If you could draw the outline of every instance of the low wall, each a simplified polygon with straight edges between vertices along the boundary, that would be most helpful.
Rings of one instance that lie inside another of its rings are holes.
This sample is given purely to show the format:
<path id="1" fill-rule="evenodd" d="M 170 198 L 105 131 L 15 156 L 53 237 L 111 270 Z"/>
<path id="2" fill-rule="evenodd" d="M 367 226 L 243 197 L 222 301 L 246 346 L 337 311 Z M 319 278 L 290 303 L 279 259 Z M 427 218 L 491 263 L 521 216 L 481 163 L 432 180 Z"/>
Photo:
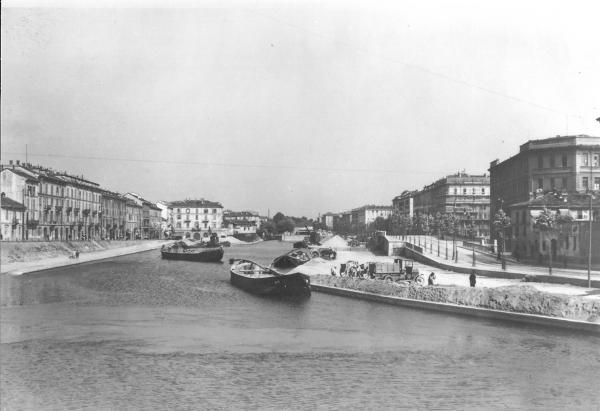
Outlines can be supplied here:
<path id="1" fill-rule="evenodd" d="M 343 295 L 361 296 L 371 300 L 458 313 L 462 314 L 477 315 L 521 321 L 529 321 L 533 315 L 536 323 L 547 323 L 551 320 L 570 320 L 578 324 L 588 324 L 584 326 L 577 326 L 600 332 L 600 301 L 583 299 L 579 297 L 543 293 L 527 285 L 492 288 L 476 287 L 423 287 L 390 283 L 374 280 L 319 275 L 310 278 L 315 290 Z"/>

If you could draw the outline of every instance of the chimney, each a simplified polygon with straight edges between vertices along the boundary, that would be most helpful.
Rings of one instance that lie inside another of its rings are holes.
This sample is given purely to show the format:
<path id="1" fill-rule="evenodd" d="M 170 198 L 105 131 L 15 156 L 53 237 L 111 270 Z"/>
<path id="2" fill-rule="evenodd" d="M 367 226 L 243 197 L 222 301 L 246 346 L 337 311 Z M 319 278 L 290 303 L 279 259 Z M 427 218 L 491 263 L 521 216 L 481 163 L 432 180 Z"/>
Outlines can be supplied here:
<path id="1" fill-rule="evenodd" d="M 13 165 L 13 160 L 9 160 L 9 165 Z"/>
<path id="2" fill-rule="evenodd" d="M 20 164 L 20 160 L 16 160 L 16 165 L 19 166 Z"/>

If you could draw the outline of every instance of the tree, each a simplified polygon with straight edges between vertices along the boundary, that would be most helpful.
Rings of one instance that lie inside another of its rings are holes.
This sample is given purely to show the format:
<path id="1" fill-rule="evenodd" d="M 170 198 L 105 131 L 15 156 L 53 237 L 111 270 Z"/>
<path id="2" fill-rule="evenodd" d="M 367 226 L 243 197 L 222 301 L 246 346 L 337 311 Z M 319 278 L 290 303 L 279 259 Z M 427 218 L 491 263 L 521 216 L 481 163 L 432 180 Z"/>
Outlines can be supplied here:
<path id="1" fill-rule="evenodd" d="M 275 224 L 276 224 L 280 222 L 282 220 L 286 218 L 284 214 L 280 212 L 278 212 L 274 215 L 273 220 Z"/>
<path id="2" fill-rule="evenodd" d="M 284 217 L 283 219 L 279 220 L 276 224 L 277 232 L 279 233 L 290 232 L 290 233 L 294 231 L 295 225 L 293 221 L 289 218 Z"/>
<path id="3" fill-rule="evenodd" d="M 500 250 L 500 241 L 498 245 L 501 255 L 501 259 L 502 267 L 504 270 L 506 267 L 506 263 L 504 258 L 506 229 L 511 226 L 511 220 L 501 208 L 494 216 L 493 224 L 494 230 L 498 238 L 501 242 L 502 246 Z"/>
<path id="4" fill-rule="evenodd" d="M 552 240 L 556 241 L 559 239 L 551 237 L 559 237 L 562 225 L 572 222 L 572 217 L 569 215 L 562 215 L 558 212 L 554 213 L 546 208 L 544 208 L 538 216 L 534 218 L 533 227 L 539 232 L 541 237 L 542 233 L 546 234 L 550 241 L 549 248 L 549 274 L 552 275 L 552 257 L 553 252 L 552 247 Z M 541 241 L 546 241 L 542 238 L 540 238 Z"/>

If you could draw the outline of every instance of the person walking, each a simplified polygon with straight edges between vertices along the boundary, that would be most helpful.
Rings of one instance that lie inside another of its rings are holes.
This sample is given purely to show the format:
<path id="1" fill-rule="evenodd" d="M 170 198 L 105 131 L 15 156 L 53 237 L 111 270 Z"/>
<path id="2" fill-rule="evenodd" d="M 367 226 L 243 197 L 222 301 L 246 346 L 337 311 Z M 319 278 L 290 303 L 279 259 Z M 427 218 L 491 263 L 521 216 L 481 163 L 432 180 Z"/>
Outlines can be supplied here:
<path id="1" fill-rule="evenodd" d="M 469 277 L 470 285 L 471 287 L 475 287 L 476 283 L 476 276 L 474 272 L 473 271 Z"/>
<path id="2" fill-rule="evenodd" d="M 436 278 L 434 271 L 433 273 L 432 271 L 428 278 L 428 284 L 429 286 L 433 286 Z"/>

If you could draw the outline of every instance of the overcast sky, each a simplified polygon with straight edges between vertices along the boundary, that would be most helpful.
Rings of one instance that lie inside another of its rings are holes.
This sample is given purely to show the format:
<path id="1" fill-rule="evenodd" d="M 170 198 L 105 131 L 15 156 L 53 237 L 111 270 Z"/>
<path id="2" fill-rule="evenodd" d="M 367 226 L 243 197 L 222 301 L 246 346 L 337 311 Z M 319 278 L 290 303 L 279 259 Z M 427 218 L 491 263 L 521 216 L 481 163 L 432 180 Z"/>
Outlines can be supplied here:
<path id="1" fill-rule="evenodd" d="M 1 104 L 2 162 L 23 158 L 27 143 L 30 161 L 84 176 L 118 192 L 134 191 L 153 201 L 203 197 L 221 203 L 227 208 L 313 217 L 327 211 L 342 211 L 366 204 L 387 204 L 405 189 L 415 189 L 459 170 L 483 175 L 493 159 L 511 157 L 526 140 L 569 134 L 600 134 L 600 45 L 600 8 L 591 1 L 501 1 L 406 1 L 390 2 L 264 1 L 212 2 L 66 1 L 2 1 Z"/>

